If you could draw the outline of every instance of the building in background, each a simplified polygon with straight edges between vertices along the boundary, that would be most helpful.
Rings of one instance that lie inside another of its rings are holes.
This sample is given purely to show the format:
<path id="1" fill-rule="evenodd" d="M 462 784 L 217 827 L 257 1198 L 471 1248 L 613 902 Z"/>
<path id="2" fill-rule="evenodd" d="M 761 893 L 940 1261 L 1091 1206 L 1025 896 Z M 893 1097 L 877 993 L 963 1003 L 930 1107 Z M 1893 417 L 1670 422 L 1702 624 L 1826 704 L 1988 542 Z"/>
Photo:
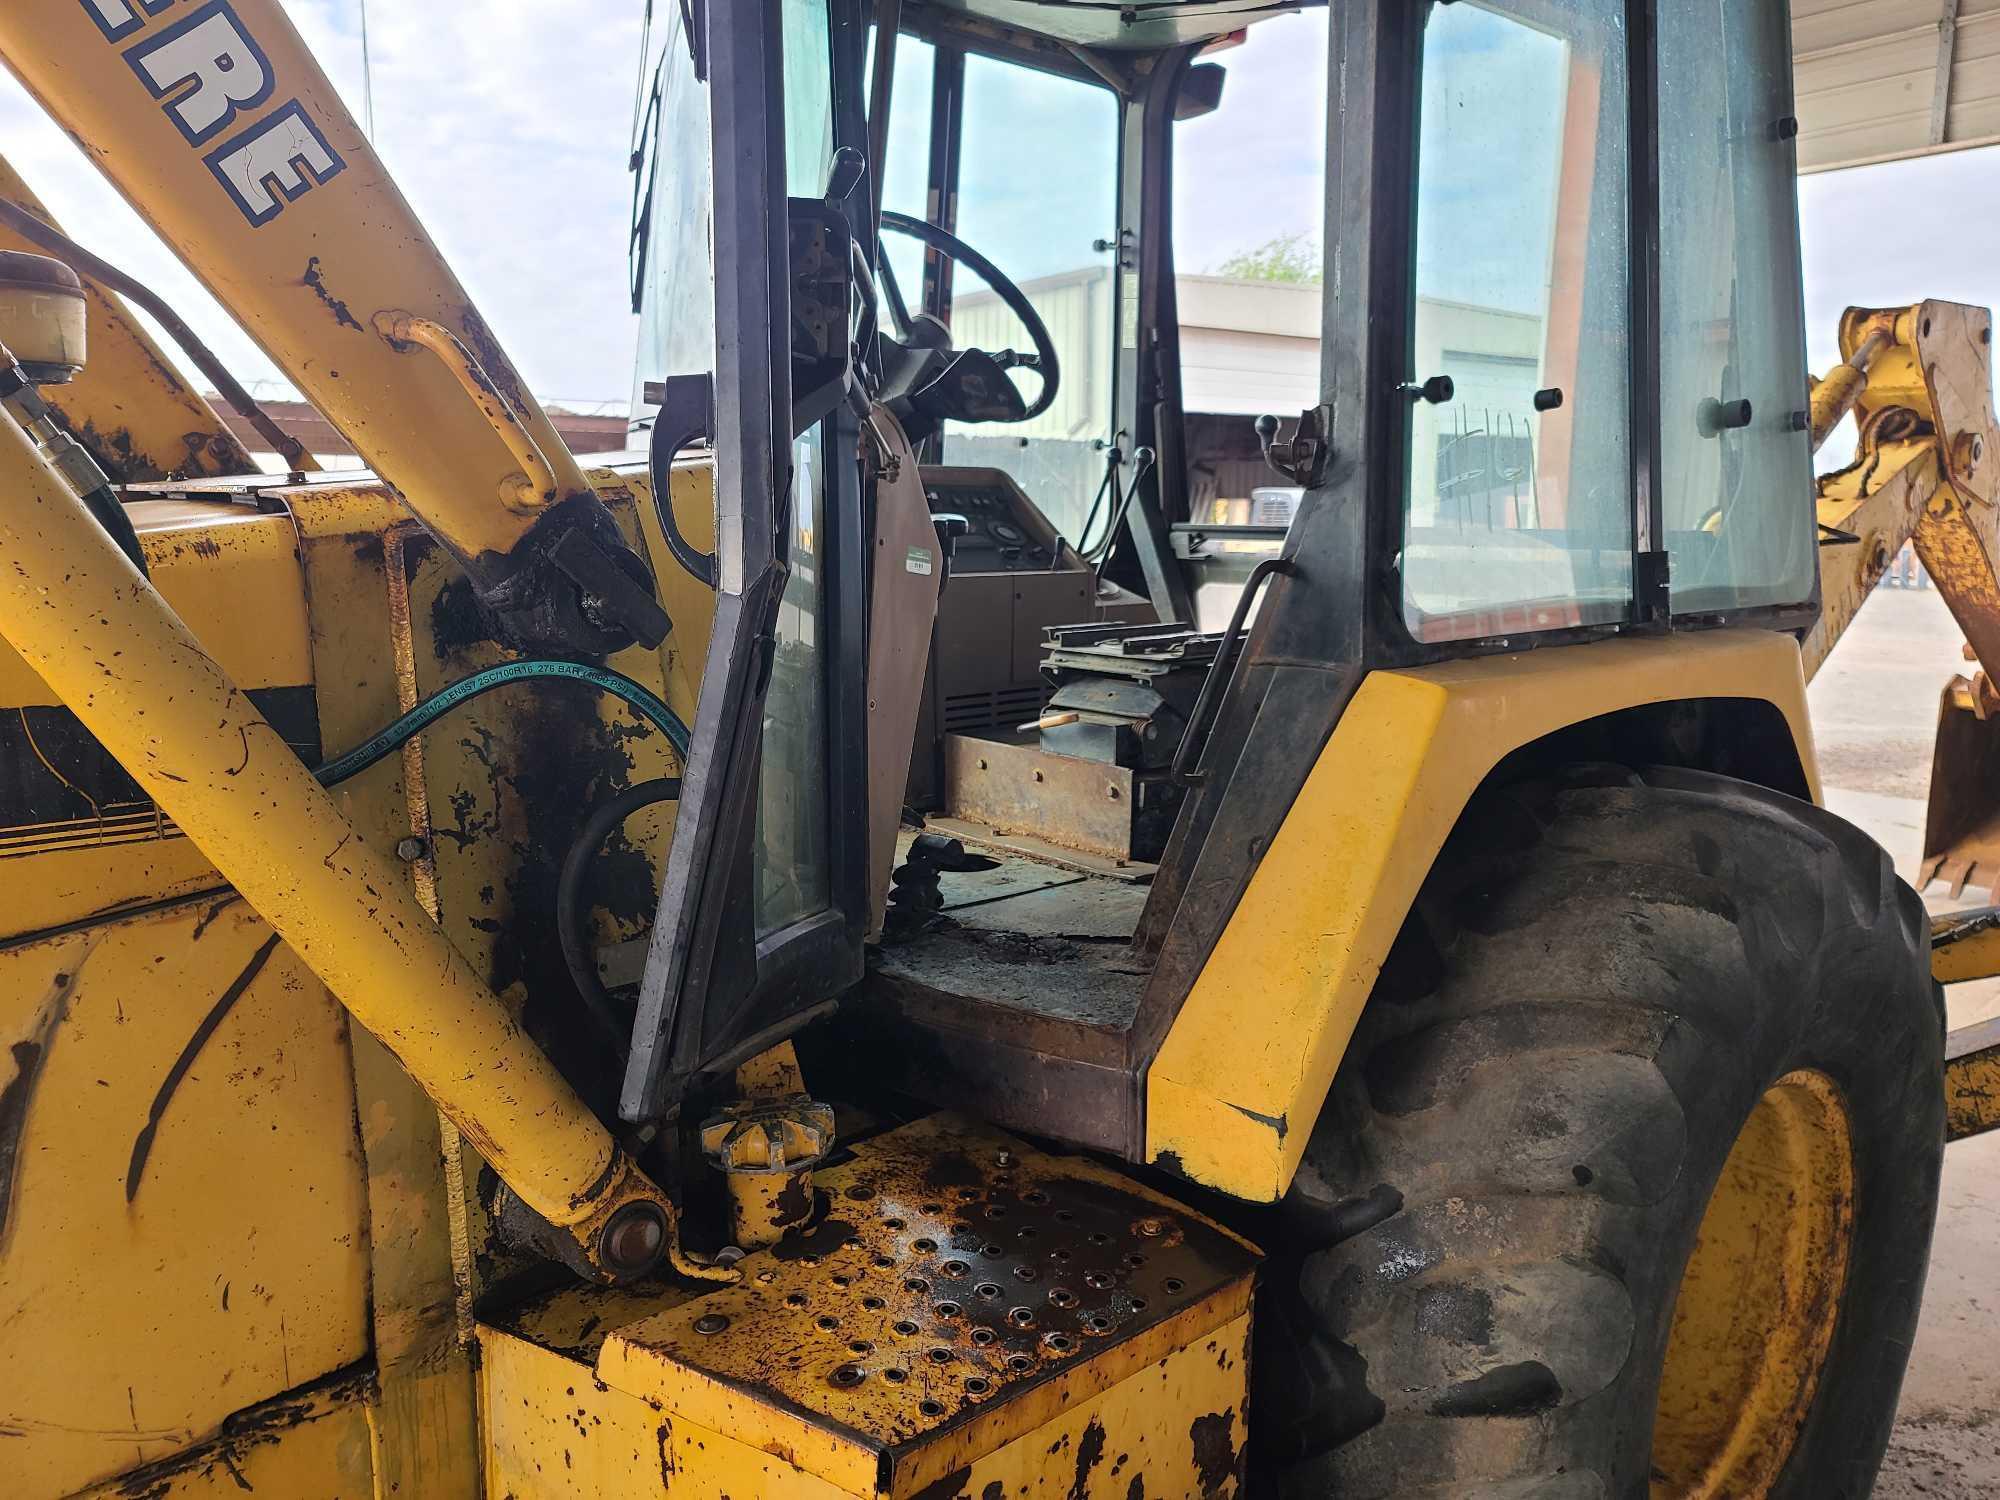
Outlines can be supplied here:
<path id="1" fill-rule="evenodd" d="M 262 401 L 263 411 L 330 469 L 359 468 L 360 460 L 333 426 L 306 402 L 290 400 Z M 550 418 L 572 452 L 581 455 L 618 452 L 627 449 L 627 417 L 623 405 L 598 403 L 594 412 L 580 413 L 557 406 L 547 407 Z M 205 396 L 234 435 L 269 472 L 282 473 L 283 467 L 276 454 L 268 451 L 261 436 L 226 399 L 211 391 Z"/>
<path id="2" fill-rule="evenodd" d="M 1191 509 L 1198 520 L 1246 522 L 1253 492 L 1281 482 L 1263 463 L 1253 422 L 1267 412 L 1288 423 L 1319 401 L 1322 288 L 1318 283 L 1193 274 L 1176 280 L 1181 325 L 1182 395 L 1191 464 Z M 1438 498 L 1418 524 L 1535 525 L 1535 413 L 1516 397 L 1534 384 L 1543 356 L 1543 319 L 1535 315 L 1421 298 L 1417 362 L 1427 375 L 1442 373 L 1453 379 L 1457 395 L 1415 457 L 1411 493 Z M 965 429 L 947 446 L 947 461 L 1006 467 L 1073 538 L 1101 474 L 1111 402 L 1113 307 L 1110 269 L 1096 266 L 1024 283 L 1061 354 L 1064 378 L 1056 405 L 1029 424 Z M 1024 347 L 1025 334 L 1016 317 L 982 287 L 953 300 L 954 344 L 995 350 Z M 1030 445 L 1045 452 L 1034 475 L 1018 473 L 1011 457 Z"/>

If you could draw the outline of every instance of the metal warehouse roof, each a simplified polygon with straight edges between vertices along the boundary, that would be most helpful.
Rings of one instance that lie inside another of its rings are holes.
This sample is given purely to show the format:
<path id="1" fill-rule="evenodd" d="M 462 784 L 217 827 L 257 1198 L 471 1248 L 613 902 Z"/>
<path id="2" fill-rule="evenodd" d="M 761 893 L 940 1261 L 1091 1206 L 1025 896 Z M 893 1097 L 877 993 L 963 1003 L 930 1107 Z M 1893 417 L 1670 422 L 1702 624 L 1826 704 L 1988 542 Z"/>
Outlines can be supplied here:
<path id="1" fill-rule="evenodd" d="M 2000 141 L 2000 0 L 1792 0 L 1800 171 L 1804 173 Z"/>

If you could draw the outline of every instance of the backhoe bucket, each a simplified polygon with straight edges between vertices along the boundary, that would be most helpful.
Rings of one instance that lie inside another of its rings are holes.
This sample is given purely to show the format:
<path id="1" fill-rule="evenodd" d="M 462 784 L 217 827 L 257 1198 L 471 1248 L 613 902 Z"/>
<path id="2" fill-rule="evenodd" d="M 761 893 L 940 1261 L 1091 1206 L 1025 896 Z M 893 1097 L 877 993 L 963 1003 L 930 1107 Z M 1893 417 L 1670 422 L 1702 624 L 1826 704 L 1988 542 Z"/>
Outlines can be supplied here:
<path id="1" fill-rule="evenodd" d="M 1948 883 L 1955 898 L 1968 886 L 1991 890 L 2000 882 L 2000 714 L 1983 718 L 1973 710 L 1974 684 L 1958 676 L 1942 692 L 1935 740 L 1919 889 L 1936 880 Z"/>

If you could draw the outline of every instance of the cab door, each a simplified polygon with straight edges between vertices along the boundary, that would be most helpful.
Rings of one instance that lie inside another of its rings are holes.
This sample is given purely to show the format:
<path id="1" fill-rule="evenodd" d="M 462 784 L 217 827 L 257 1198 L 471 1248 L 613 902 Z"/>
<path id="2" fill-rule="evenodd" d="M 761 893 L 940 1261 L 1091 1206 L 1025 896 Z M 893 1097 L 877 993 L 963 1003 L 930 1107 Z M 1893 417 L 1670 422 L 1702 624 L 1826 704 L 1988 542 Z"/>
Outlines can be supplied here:
<path id="1" fill-rule="evenodd" d="M 799 267 L 808 261 L 846 273 L 848 224 L 866 219 L 867 182 L 833 166 L 839 148 L 865 146 L 858 94 L 864 32 L 855 0 L 737 0 L 683 9 L 701 43 L 666 57 L 665 89 L 700 90 L 669 118 L 707 118 L 712 162 L 706 193 L 679 191 L 692 204 L 707 196 L 712 239 L 694 296 L 713 300 L 711 360 L 717 527 L 714 622 L 672 848 L 663 879 L 619 1110 L 630 1121 L 672 1115 L 693 1079 L 764 1047 L 860 976 L 866 921 L 865 572 L 856 419 L 844 401 L 829 414 L 799 412 L 796 399 L 823 409 L 824 361 L 801 349 L 824 308 L 795 305 L 815 295 Z M 682 139 L 670 156 L 684 174 L 694 153 Z M 844 305 L 837 352 L 847 355 Z"/>

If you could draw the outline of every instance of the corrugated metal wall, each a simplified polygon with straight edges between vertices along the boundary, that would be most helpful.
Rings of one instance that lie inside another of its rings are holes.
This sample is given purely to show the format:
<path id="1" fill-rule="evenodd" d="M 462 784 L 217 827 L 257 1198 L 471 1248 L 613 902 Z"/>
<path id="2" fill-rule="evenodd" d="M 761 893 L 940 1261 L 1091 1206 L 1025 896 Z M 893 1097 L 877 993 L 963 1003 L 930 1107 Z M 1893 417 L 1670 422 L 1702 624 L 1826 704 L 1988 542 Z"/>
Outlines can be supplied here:
<path id="1" fill-rule="evenodd" d="M 1103 437 L 1110 416 L 1111 342 L 1113 332 L 1112 281 L 1108 267 L 1092 266 L 1023 283 L 1022 289 L 1047 325 L 1061 362 L 1061 381 L 1056 404 L 1032 422 L 1007 426 L 1006 435 L 1017 438 L 1045 437 L 1087 439 Z M 981 288 L 954 299 L 951 321 L 954 347 L 1027 352 L 1032 348 L 1020 320 L 990 292 Z M 1032 402 L 1037 389 L 1035 376 L 1021 375 L 1019 385 Z"/>
<path id="2" fill-rule="evenodd" d="M 2000 0 L 1791 0 L 1802 173 L 2000 141 Z"/>

